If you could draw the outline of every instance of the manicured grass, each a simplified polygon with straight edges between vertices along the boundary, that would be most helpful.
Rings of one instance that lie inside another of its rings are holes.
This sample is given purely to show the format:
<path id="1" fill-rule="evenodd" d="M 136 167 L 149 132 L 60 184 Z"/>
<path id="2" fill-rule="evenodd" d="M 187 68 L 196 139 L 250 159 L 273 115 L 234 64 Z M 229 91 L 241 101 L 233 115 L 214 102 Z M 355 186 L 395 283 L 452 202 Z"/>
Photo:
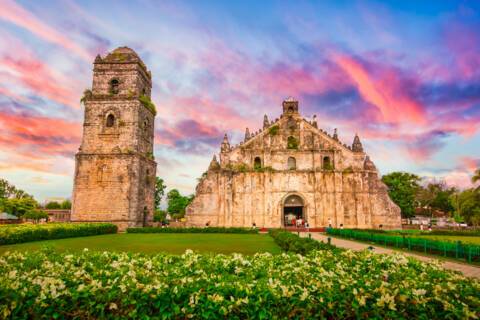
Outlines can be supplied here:
<path id="1" fill-rule="evenodd" d="M 117 251 L 151 253 L 164 252 L 176 254 L 182 254 L 188 249 L 201 252 L 208 252 L 229 254 L 230 253 L 240 253 L 250 255 L 259 252 L 269 252 L 275 254 L 280 253 L 281 250 L 270 236 L 263 234 L 111 234 L 107 235 L 40 241 L 20 244 L 0 246 L 0 253 L 7 251 L 17 250 L 22 251 L 32 251 L 40 249 L 47 246 L 59 251 L 80 251 L 85 248 L 96 251 Z"/>
<path id="2" fill-rule="evenodd" d="M 417 235 L 413 236 L 412 234 L 412 238 L 413 237 L 432 240 L 455 241 L 460 241 L 464 243 L 480 244 L 480 237 L 472 236 L 459 236 L 439 235 Z"/>

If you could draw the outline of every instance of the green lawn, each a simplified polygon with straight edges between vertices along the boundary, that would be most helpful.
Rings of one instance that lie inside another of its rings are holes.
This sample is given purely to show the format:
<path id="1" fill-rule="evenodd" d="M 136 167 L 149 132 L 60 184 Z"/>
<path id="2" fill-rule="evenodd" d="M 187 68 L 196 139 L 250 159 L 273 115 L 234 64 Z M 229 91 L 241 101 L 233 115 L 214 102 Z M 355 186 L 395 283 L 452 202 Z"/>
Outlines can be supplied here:
<path id="1" fill-rule="evenodd" d="M 480 237 L 472 236 L 460 236 L 440 235 L 412 235 L 412 237 L 413 237 L 432 240 L 460 241 L 466 243 L 471 243 L 480 245 Z"/>
<path id="2" fill-rule="evenodd" d="M 91 250 L 104 251 L 121 251 L 151 253 L 164 252 L 179 254 L 183 253 L 186 249 L 190 249 L 201 252 L 230 253 L 240 253 L 250 255 L 259 252 L 269 252 L 275 254 L 280 253 L 281 249 L 276 245 L 270 236 L 262 234 L 184 234 L 177 233 L 160 234 L 115 234 L 41 241 L 10 245 L 0 246 L 0 253 L 15 250 L 28 251 L 37 250 L 47 246 L 60 251 L 79 251 L 87 248 Z"/>

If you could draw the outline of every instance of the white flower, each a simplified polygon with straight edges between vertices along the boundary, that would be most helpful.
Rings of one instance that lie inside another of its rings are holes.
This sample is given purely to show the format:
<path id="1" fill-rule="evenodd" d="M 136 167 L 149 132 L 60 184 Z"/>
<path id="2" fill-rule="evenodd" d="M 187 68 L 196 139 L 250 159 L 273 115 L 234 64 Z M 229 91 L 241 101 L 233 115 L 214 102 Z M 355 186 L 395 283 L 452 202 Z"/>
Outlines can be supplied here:
<path id="1" fill-rule="evenodd" d="M 412 292 L 414 295 L 421 296 L 425 295 L 427 291 L 424 289 L 413 289 Z"/>
<path id="2" fill-rule="evenodd" d="M 222 296 L 218 294 L 214 294 L 212 295 L 208 295 L 208 299 L 214 302 L 222 302 L 224 300 L 223 296 Z"/>

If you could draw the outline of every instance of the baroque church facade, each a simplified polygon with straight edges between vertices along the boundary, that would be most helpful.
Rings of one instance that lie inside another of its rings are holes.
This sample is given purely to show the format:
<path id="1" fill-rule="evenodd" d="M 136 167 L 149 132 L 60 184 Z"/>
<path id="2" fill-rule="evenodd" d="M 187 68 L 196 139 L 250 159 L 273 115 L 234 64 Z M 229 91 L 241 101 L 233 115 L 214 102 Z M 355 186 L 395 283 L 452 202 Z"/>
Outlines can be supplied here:
<path id="1" fill-rule="evenodd" d="M 82 99 L 85 106 L 82 142 L 76 155 L 71 220 L 75 222 L 112 222 L 118 225 L 120 230 L 130 227 L 146 226 L 153 220 L 156 165 L 153 155 L 155 107 L 150 99 L 152 86 L 151 73 L 136 53 L 126 46 L 116 49 L 103 58 L 98 55 L 94 61 L 92 90 L 86 90 Z"/>
<path id="2" fill-rule="evenodd" d="M 297 101 L 290 98 L 283 102 L 283 111 L 279 119 L 270 122 L 265 115 L 262 129 L 252 135 L 247 128 L 244 141 L 235 146 L 231 146 L 226 134 L 221 145 L 219 160 L 214 156 L 208 169 L 201 178 L 197 186 L 194 200 L 187 208 L 187 223 L 192 226 L 252 227 L 278 228 L 307 222 L 310 227 L 317 228 L 329 226 L 351 228 L 401 228 L 400 208 L 388 197 L 387 188 L 381 181 L 376 167 L 365 152 L 357 134 L 351 146 L 340 143 L 336 130 L 333 136 L 319 128 L 315 118 L 309 122 L 300 115 Z"/>

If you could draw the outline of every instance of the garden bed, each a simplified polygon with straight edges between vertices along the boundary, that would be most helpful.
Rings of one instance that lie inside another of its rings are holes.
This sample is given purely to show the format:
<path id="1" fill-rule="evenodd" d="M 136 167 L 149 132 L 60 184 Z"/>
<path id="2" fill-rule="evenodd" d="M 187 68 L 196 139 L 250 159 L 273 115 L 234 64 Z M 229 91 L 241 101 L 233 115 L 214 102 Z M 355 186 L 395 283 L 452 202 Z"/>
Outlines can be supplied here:
<path id="1" fill-rule="evenodd" d="M 159 317 L 163 319 L 193 318 L 198 319 L 252 318 L 259 319 L 286 318 L 308 319 L 315 318 L 345 319 L 366 318 L 381 318 L 465 319 L 478 317 L 480 308 L 478 295 L 480 284 L 478 280 L 466 278 L 456 273 L 447 271 L 434 263 L 427 264 L 401 255 L 380 255 L 368 252 L 314 250 L 305 256 L 294 254 L 259 254 L 249 257 L 238 255 L 201 255 L 188 251 L 182 256 L 165 254 L 152 255 L 86 251 L 76 254 L 69 254 L 46 251 L 31 253 L 11 253 L 0 257 L 0 315 L 5 318 L 129 318 Z"/>

